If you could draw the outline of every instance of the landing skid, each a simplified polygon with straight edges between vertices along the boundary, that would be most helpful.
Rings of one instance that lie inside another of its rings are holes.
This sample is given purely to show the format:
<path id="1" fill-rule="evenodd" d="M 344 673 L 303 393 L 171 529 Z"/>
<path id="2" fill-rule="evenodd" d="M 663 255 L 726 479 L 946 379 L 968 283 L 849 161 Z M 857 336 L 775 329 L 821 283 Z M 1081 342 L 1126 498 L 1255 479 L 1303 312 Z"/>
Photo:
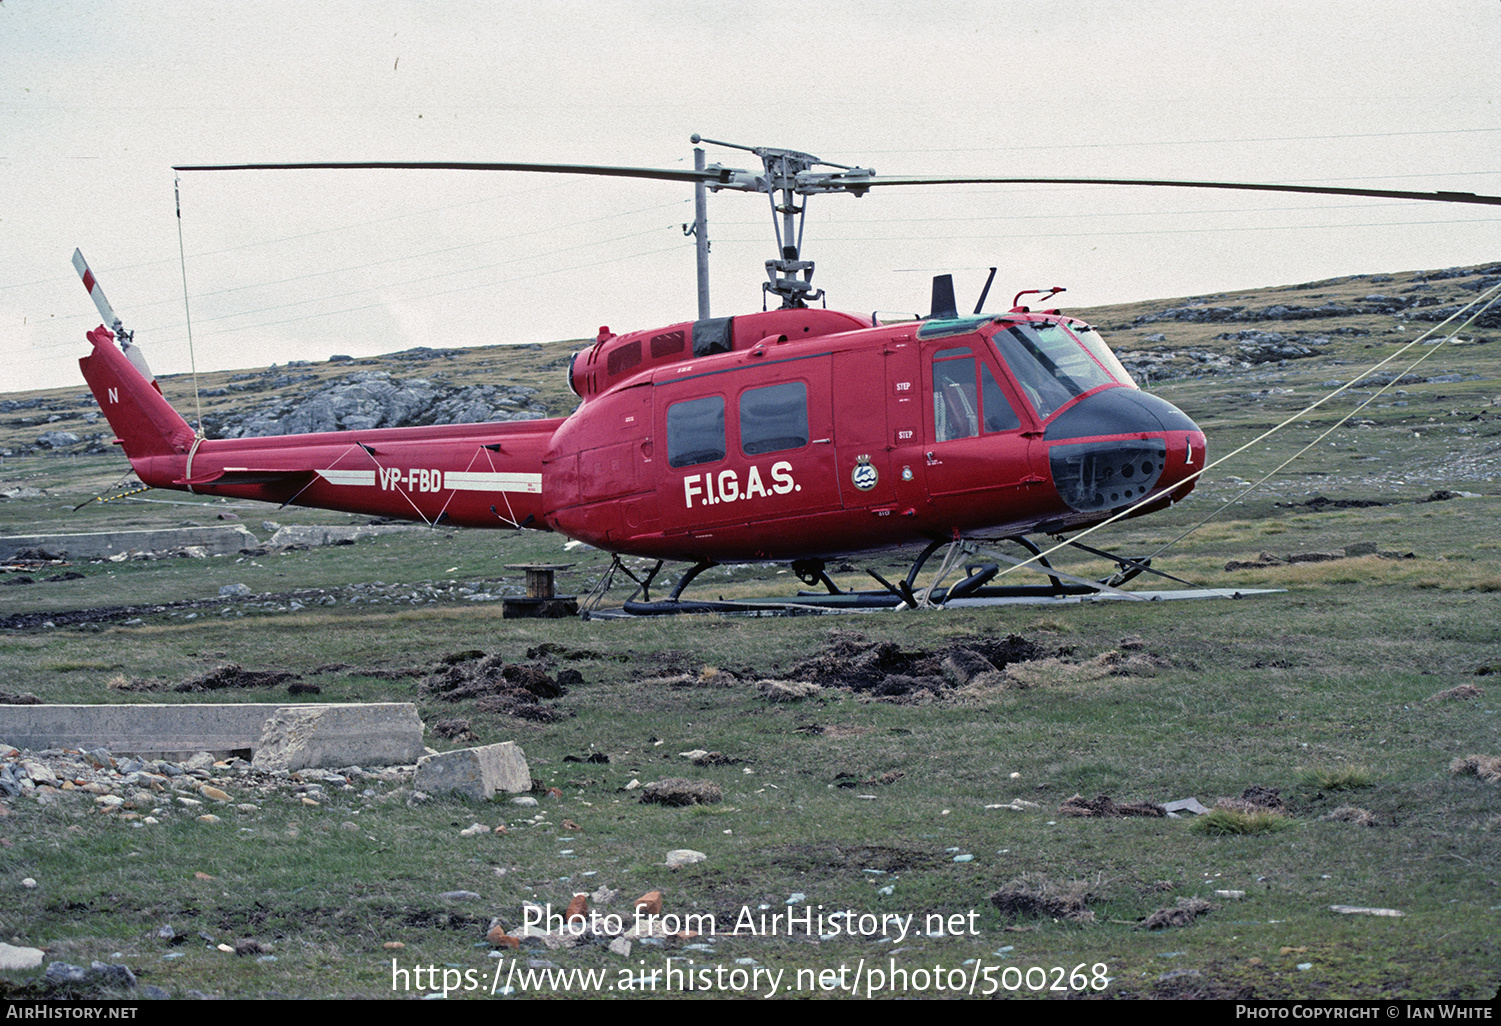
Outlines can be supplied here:
<path id="1" fill-rule="evenodd" d="M 627 603 L 623 609 L 593 611 L 588 614 L 591 618 L 610 619 L 652 615 L 678 615 L 694 613 L 764 617 L 772 616 L 843 615 L 899 611 L 908 607 L 882 592 L 844 593 L 837 597 L 820 594 L 803 595 L 793 600 L 693 601 L 646 603 Z M 947 599 L 945 609 L 1024 605 L 1066 605 L 1119 600 L 1119 596 L 1107 593 L 1092 592 L 1083 594 L 1043 594 L 990 597 L 978 596 Z M 1239 599 L 1282 593 L 1285 589 L 1195 589 L 1132 592 L 1134 600 L 1161 601 L 1207 599 Z"/>
<path id="2" fill-rule="evenodd" d="M 904 578 L 894 584 L 874 570 L 866 570 L 881 586 L 883 590 L 843 591 L 832 581 L 823 559 L 802 559 L 791 564 L 795 574 L 804 585 L 823 585 L 823 591 L 801 591 L 791 600 L 685 601 L 681 597 L 688 584 L 714 564 L 701 561 L 682 575 L 665 601 L 651 602 L 645 591 L 660 564 L 643 581 L 631 575 L 641 586 L 622 606 L 628 615 L 672 615 L 690 612 L 760 612 L 781 611 L 785 614 L 934 607 L 1011 602 L 1040 602 L 1107 597 L 1134 600 L 1179 597 L 1177 593 L 1132 593 L 1120 591 L 1120 586 L 1146 572 L 1193 586 L 1188 582 L 1150 567 L 1150 560 L 1123 557 L 1074 542 L 1069 545 L 1116 562 L 1120 570 L 1105 580 L 1093 581 L 1055 569 L 1035 543 L 1017 534 L 1000 540 L 1014 542 L 1029 555 L 1024 561 L 996 552 L 984 541 L 963 542 L 943 537 L 932 541 L 920 552 Z M 1047 575 L 1048 584 L 994 586 L 989 583 L 1002 572 L 999 563 L 1027 564 Z M 917 588 L 917 578 L 933 555 L 946 544 L 951 546 L 934 584 L 925 589 Z M 1241 593 L 1195 588 L 1192 597 L 1238 597 Z M 941 580 L 962 565 L 965 576 L 952 586 L 939 587 Z M 999 562 L 966 562 L 963 556 L 988 555 Z"/>

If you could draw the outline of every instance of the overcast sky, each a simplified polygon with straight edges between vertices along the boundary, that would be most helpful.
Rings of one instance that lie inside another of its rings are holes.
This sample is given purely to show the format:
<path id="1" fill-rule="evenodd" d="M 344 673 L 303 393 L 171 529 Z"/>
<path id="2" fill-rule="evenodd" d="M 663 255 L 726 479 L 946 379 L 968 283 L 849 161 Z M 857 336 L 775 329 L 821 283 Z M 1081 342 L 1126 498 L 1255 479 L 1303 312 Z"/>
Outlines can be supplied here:
<path id="1" fill-rule="evenodd" d="M 98 316 L 68 262 L 77 245 L 158 372 L 187 370 L 188 343 L 172 164 L 228 162 L 502 160 L 692 167 L 690 135 L 802 150 L 881 173 L 1222 179 L 1501 194 L 1501 4 L 1485 2 L 980 2 L 757 4 L 678 2 L 256 2 L 0 0 L 0 357 L 4 390 L 82 383 L 75 363 Z M 544 341 L 658 326 L 695 317 L 690 186 L 660 182 L 507 173 L 306 171 L 182 174 L 180 182 L 188 305 L 200 371 L 435 346 Z M 926 311 L 931 274 L 954 271 L 962 307 L 974 300 L 989 264 L 1001 266 L 990 309 L 1021 289 L 1065 285 L 1067 306 L 1201 294 L 1355 273 L 1444 267 L 1501 259 L 1501 209 L 1445 204 L 1106 188 L 970 186 L 898 189 L 812 199 L 804 248 L 832 308 Z M 709 197 L 714 314 L 760 309 L 764 260 L 774 255 L 768 202 L 762 196 L 726 192 Z M 710 146 L 708 160 L 755 168 L 753 155 Z"/>

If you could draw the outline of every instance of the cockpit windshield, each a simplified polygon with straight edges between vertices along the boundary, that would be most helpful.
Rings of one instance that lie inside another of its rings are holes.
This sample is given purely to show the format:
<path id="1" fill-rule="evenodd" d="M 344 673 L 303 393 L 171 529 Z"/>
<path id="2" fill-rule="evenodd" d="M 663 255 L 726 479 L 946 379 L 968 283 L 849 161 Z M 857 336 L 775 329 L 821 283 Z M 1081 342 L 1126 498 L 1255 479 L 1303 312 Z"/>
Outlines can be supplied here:
<path id="1" fill-rule="evenodd" d="M 1111 384 L 1134 385 L 1130 377 L 1093 329 L 1082 330 L 1078 338 L 1059 324 L 1047 322 L 1023 322 L 1003 325 L 992 337 L 993 344 L 1040 417 L 1046 419 L 1072 399 L 1102 385 Z"/>
<path id="2" fill-rule="evenodd" d="M 1080 323 L 1072 323 L 1067 327 L 1090 351 L 1114 378 L 1121 383 L 1134 386 L 1135 382 L 1093 326 Z"/>

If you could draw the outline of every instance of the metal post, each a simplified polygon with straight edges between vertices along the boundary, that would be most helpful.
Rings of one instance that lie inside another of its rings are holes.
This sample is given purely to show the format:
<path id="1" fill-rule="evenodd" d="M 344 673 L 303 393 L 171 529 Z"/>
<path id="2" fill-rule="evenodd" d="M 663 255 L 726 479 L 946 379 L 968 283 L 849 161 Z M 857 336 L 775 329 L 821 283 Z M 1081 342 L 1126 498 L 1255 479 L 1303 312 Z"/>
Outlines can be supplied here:
<path id="1" fill-rule="evenodd" d="M 700 320 L 710 318 L 709 279 L 708 257 L 709 243 L 707 236 L 706 200 L 707 187 L 703 180 L 695 182 L 695 217 L 694 232 L 696 251 L 696 265 L 698 316 Z M 696 146 L 694 150 L 695 170 L 701 171 L 705 169 L 705 150 Z"/>

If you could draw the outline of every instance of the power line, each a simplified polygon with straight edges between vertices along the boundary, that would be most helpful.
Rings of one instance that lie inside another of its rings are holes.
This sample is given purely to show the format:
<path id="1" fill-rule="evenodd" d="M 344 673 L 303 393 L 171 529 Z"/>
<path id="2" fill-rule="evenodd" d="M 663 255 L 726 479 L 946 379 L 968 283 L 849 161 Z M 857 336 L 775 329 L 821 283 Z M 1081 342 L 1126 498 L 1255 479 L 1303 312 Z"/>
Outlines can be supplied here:
<path id="1" fill-rule="evenodd" d="M 207 250 L 193 253 L 192 258 L 197 259 L 223 255 L 260 247 L 337 233 L 472 206 L 509 200 L 521 196 L 579 186 L 586 183 L 570 181 L 560 181 L 534 187 L 471 200 L 355 222 L 292 235 L 259 240 L 215 250 Z M 171 263 L 171 260 L 157 260 L 101 268 L 101 273 L 109 274 L 141 269 Z M 0 285 L 0 293 L 12 289 L 71 280 L 71 276 L 61 276 L 10 285 Z"/>
<path id="2" fill-rule="evenodd" d="M 679 206 L 692 200 L 681 200 L 517 233 L 507 236 L 493 236 L 477 242 L 377 261 L 314 272 L 281 279 L 247 284 L 213 291 L 194 293 L 191 298 L 196 300 L 259 288 L 278 286 L 325 276 L 346 274 L 356 271 L 505 242 L 537 235 L 553 234 L 568 229 Z M 162 306 L 178 303 L 177 297 L 134 304 L 133 308 L 137 314 Z M 80 314 L 49 318 L 50 323 L 63 323 L 85 319 L 92 315 Z M 602 244 L 634 237 L 628 235 L 595 241 Z M 289 237 L 279 241 L 288 241 L 308 237 L 304 235 Z M 466 268 L 460 271 L 450 272 L 455 274 L 482 268 Z M 566 250 L 555 250 L 540 255 L 548 255 Z"/>
<path id="3" fill-rule="evenodd" d="M 208 318 L 200 318 L 199 324 L 217 322 L 306 305 L 312 303 L 339 299 L 385 289 L 391 289 L 509 266 L 527 260 L 533 260 L 575 250 L 619 242 L 664 231 L 660 225 L 647 230 L 607 239 L 601 239 L 486 265 L 471 266 L 396 282 L 383 282 L 366 287 L 329 295 L 321 295 L 311 299 L 235 312 Z M 147 329 L 147 334 L 167 330 L 175 326 L 158 326 Z M 399 300 L 403 302 L 424 298 L 428 295 L 442 295 L 448 292 L 440 292 Z M 495 283 L 487 282 L 453 291 L 463 291 Z"/>
<path id="4" fill-rule="evenodd" d="M 1204 139 L 1120 141 L 1096 143 L 1047 143 L 1027 145 L 1008 144 L 984 147 L 926 147 L 918 149 L 862 150 L 866 153 L 882 154 L 929 153 L 979 153 L 1069 149 L 1113 149 L 1131 147 L 1212 145 L 1304 141 L 1329 141 L 1374 138 L 1398 138 L 1443 135 L 1457 135 L 1501 132 L 1501 128 L 1468 128 L 1464 129 L 1429 130 L 1394 132 Z"/>
<path id="5" fill-rule="evenodd" d="M 685 246 L 680 245 L 649 251 L 622 255 L 560 269 L 548 270 L 465 286 L 393 301 L 398 302 L 410 302 L 420 299 L 427 299 L 522 281 L 626 260 L 682 251 Z M 244 330 L 269 327 L 322 317 L 382 308 L 387 304 L 375 303 L 356 307 L 310 314 L 276 321 L 258 323 L 237 328 L 229 328 L 199 334 L 224 334 Z M 179 342 L 181 338 L 166 337 L 159 341 L 163 343 Z"/>
<path id="6" fill-rule="evenodd" d="M 486 288 L 496 287 L 546 276 L 567 273 L 607 264 L 683 251 L 689 243 L 679 243 L 671 247 L 621 254 L 594 261 L 497 279 L 492 279 L 470 285 L 380 302 L 313 313 L 276 320 L 196 332 L 199 337 L 248 331 L 323 317 L 385 308 L 389 302 L 407 303 Z M 344 298 L 402 284 L 412 284 L 429 278 L 362 289 L 334 296 L 321 296 L 314 299 L 210 318 L 207 322 L 218 321 L 289 308 L 323 300 Z M 170 345 L 184 341 L 186 336 L 174 335 L 152 336 L 152 346 Z M 49 345 L 42 344 L 30 346 L 28 352 L 52 350 L 76 346 L 75 342 L 70 340 Z M 176 329 L 176 325 L 143 329 L 146 335 Z M 602 241 L 607 243 L 649 234 L 658 230 Z M 585 244 L 535 256 L 547 256 L 593 244 Z M 465 270 L 486 270 L 507 265 L 496 264 L 483 268 L 470 268 Z M 200 325 L 206 322 L 200 318 L 196 323 Z M 452 276 L 435 275 L 431 278 Z"/>
<path id="7" fill-rule="evenodd" d="M 869 236 L 820 237 L 819 242 L 904 242 L 1001 239 L 1064 238 L 1085 238 L 1148 235 L 1200 234 L 1239 232 L 1278 231 L 1342 228 L 1388 227 L 1453 224 L 1496 223 L 1501 217 L 1451 220 L 1392 222 L 1370 222 L 1347 224 L 1218 227 L 1195 229 L 1150 229 L 1119 231 L 1019 233 L 972 235 Z M 764 240 L 717 238 L 715 242 L 729 244 L 764 245 Z"/>

